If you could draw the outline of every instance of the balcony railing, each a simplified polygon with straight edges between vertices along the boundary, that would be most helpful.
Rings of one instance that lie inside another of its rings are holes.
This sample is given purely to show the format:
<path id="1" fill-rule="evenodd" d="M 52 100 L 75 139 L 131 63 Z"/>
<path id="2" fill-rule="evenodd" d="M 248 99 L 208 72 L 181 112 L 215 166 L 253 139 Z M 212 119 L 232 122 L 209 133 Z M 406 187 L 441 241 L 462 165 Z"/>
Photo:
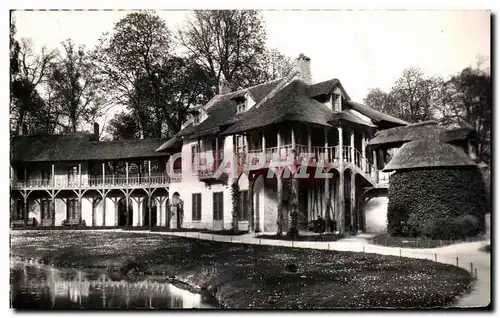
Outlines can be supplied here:
<path id="1" fill-rule="evenodd" d="M 350 146 L 335 146 L 324 147 L 320 146 L 309 146 L 297 144 L 295 156 L 292 152 L 292 145 L 289 144 L 278 147 L 270 147 L 265 149 L 263 158 L 263 152 L 261 149 L 251 150 L 246 153 L 237 154 L 237 160 L 238 170 L 242 171 L 247 161 L 250 166 L 255 168 L 264 167 L 272 162 L 287 161 L 289 162 L 294 159 L 297 164 L 304 164 L 304 160 L 309 164 L 313 165 L 321 161 L 325 164 L 336 163 L 340 162 L 341 158 L 346 163 L 352 163 L 361 170 L 366 177 L 371 179 L 373 183 L 387 183 L 390 173 L 384 173 L 380 171 L 372 164 L 368 160 L 362 156 L 361 152 Z M 310 158 L 306 160 L 303 154 L 309 154 Z M 259 162 L 265 158 L 265 165 Z"/>
<path id="2" fill-rule="evenodd" d="M 128 186 L 165 185 L 179 180 L 181 171 L 177 171 L 172 177 L 165 174 L 153 174 L 150 176 L 145 176 L 134 174 L 130 174 L 127 179 L 127 175 L 107 175 L 103 178 L 102 176 L 90 176 L 82 177 L 81 185 L 78 179 L 69 178 L 61 179 L 59 176 L 54 183 L 52 179 L 41 179 L 19 180 L 13 184 L 15 188 L 54 188 L 62 189 L 94 188 Z"/>

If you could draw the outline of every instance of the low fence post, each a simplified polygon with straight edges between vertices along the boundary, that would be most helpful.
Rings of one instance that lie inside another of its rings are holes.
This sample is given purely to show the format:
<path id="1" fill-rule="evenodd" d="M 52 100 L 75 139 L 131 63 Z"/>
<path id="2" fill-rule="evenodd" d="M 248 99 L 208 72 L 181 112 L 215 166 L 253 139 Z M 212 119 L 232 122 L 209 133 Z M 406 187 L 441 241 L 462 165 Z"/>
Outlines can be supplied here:
<path id="1" fill-rule="evenodd" d="M 328 247 L 327 245 L 328 250 L 330 250 L 330 243 L 328 243 Z"/>
<path id="2" fill-rule="evenodd" d="M 437 262 L 437 253 L 434 254 L 435 258 L 435 262 Z"/>
<path id="3" fill-rule="evenodd" d="M 365 253 L 365 246 L 363 244 L 363 253 Z"/>
<path id="4" fill-rule="evenodd" d="M 400 258 L 402 256 L 402 252 L 400 248 L 399 250 L 400 254 Z"/>
<path id="5" fill-rule="evenodd" d="M 471 274 L 473 274 L 473 262 L 470 263 L 471 270 Z"/>
<path id="6" fill-rule="evenodd" d="M 212 234 L 212 241 L 214 241 L 214 236 Z"/>
<path id="7" fill-rule="evenodd" d="M 476 269 L 475 267 L 475 277 L 477 280 L 478 276 L 477 267 Z"/>
<path id="8" fill-rule="evenodd" d="M 456 265 L 458 268 L 459 264 L 459 260 L 457 255 L 456 260 Z"/>

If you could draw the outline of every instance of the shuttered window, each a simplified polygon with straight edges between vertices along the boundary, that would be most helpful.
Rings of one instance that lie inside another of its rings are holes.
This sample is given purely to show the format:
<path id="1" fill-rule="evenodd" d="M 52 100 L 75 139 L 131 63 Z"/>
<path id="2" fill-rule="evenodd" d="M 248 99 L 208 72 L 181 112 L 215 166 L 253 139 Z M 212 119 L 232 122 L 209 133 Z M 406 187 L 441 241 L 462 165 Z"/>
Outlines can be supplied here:
<path id="1" fill-rule="evenodd" d="M 201 193 L 196 193 L 192 194 L 192 220 L 195 221 L 201 221 Z"/>
<path id="2" fill-rule="evenodd" d="M 223 192 L 214 192 L 213 195 L 213 220 L 222 220 L 223 218 Z"/>
<path id="3" fill-rule="evenodd" d="M 239 210 L 238 220 L 243 221 L 248 221 L 249 216 L 248 201 L 248 192 L 247 190 L 243 190 L 241 191 L 240 192 L 240 212 Z"/>

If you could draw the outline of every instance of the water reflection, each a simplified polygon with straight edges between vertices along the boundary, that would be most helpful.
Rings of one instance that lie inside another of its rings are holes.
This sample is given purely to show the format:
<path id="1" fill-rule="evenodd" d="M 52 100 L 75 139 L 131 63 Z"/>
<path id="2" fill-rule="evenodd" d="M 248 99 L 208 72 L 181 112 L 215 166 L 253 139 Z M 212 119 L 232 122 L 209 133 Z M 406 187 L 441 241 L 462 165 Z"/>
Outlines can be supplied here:
<path id="1" fill-rule="evenodd" d="M 48 266 L 32 264 L 25 262 L 11 262 L 11 302 L 13 308 L 20 309 L 80 308 L 95 309 L 141 309 L 216 308 L 214 301 L 201 295 L 184 290 L 168 283 L 148 280 L 139 282 L 111 281 L 100 271 L 60 270 Z"/>

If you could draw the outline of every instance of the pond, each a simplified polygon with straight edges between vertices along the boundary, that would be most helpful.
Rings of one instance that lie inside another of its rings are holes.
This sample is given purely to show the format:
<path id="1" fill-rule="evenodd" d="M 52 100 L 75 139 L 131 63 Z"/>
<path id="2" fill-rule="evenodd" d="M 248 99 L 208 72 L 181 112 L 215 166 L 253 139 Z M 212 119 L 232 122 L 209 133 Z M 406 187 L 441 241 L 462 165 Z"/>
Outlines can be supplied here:
<path id="1" fill-rule="evenodd" d="M 30 264 L 26 262 L 11 262 L 10 268 L 11 280 L 11 307 L 15 309 L 165 309 L 218 308 L 217 304 L 213 298 L 184 290 L 164 281 L 150 279 L 136 282 L 118 281 L 112 281 L 100 270 L 87 270 L 83 271 L 76 269 L 69 270 L 57 269 L 46 265 Z"/>

